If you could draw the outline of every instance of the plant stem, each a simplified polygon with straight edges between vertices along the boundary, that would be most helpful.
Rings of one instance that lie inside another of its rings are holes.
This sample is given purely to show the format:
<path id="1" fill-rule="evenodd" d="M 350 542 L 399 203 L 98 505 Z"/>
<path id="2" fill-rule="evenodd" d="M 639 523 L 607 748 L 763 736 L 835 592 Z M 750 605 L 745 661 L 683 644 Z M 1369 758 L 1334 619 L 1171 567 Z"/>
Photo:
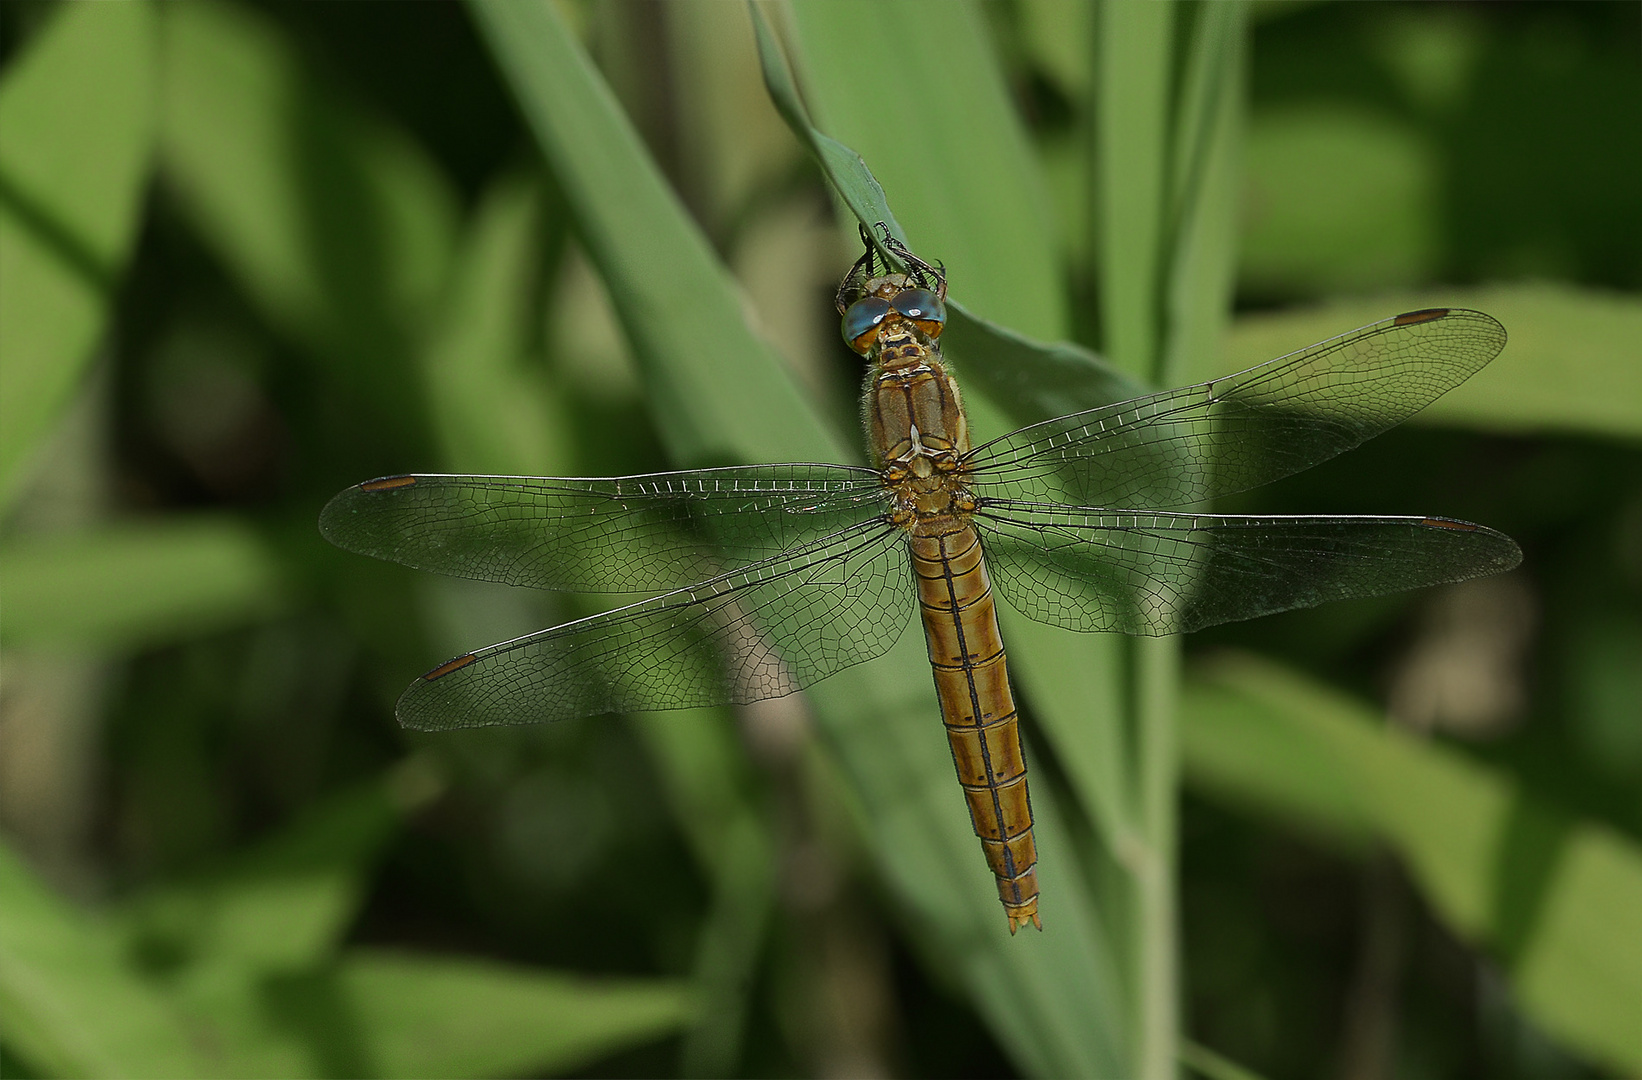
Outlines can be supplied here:
<path id="1" fill-rule="evenodd" d="M 1172 4 L 1109 1 L 1101 5 L 1097 26 L 1095 125 L 1096 238 L 1103 342 L 1110 361 L 1152 383 L 1161 377 L 1164 281 L 1170 269 L 1168 218 L 1171 62 L 1175 9 Z M 1179 780 L 1175 706 L 1180 663 L 1177 639 L 1136 641 L 1126 650 L 1130 751 L 1135 780 L 1130 808 L 1137 843 L 1124 859 L 1130 871 L 1128 910 L 1132 916 L 1129 984 L 1133 1022 L 1132 1075 L 1150 1080 L 1167 1080 L 1175 1075 L 1178 1031 L 1175 877 L 1175 799 Z"/>
<path id="2" fill-rule="evenodd" d="M 1179 637 L 1137 640 L 1131 657 L 1135 676 L 1133 705 L 1139 722 L 1136 735 L 1142 834 L 1146 837 L 1144 860 L 1137 869 L 1139 946 L 1136 961 L 1138 992 L 1139 1075 L 1147 1077 L 1174 1076 L 1179 1026 L 1178 985 L 1179 960 L 1176 888 L 1179 763 L 1178 705 L 1181 665 Z"/>

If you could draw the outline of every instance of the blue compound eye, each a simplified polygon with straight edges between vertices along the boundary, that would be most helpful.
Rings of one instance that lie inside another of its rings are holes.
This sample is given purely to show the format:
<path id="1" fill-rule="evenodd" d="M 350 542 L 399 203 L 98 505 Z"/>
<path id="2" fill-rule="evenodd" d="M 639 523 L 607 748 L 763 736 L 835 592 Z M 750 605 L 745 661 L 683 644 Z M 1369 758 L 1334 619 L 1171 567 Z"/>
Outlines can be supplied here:
<path id="1" fill-rule="evenodd" d="M 892 301 L 895 310 L 918 327 L 924 334 L 933 339 L 939 336 L 943 328 L 946 317 L 944 302 L 934 293 L 926 289 L 911 288 L 901 290 Z"/>
<path id="2" fill-rule="evenodd" d="M 895 310 L 905 317 L 916 322 L 931 322 L 944 325 L 946 314 L 944 304 L 935 293 L 924 289 L 910 288 L 901 290 L 893 299 L 892 303 Z"/>
<path id="3" fill-rule="evenodd" d="M 852 304 L 846 311 L 842 319 L 841 332 L 846 344 L 864 356 L 871 347 L 877 328 L 892 310 L 889 302 L 878 296 L 868 296 Z"/>

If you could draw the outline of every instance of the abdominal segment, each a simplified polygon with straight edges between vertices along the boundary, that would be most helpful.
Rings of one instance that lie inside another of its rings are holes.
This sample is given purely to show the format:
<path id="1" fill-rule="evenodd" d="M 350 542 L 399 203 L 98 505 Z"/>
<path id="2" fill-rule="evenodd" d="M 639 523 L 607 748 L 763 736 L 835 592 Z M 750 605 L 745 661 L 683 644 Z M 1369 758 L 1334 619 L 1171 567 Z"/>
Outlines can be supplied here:
<path id="1" fill-rule="evenodd" d="M 1037 909 L 1036 853 L 1024 760 L 1020 745 L 1016 709 L 1009 684 L 1005 655 L 978 534 L 969 523 L 949 518 L 941 529 L 917 528 L 910 539 L 923 623 L 945 726 L 972 821 L 996 880 L 1012 933 L 1029 920 L 1041 930 Z"/>

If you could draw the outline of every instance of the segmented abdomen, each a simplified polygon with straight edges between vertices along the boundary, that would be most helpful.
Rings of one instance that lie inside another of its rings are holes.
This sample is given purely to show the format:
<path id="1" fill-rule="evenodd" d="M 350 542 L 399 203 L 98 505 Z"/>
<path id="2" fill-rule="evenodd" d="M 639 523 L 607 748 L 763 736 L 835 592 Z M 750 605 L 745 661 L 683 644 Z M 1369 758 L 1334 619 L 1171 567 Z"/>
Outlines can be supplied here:
<path id="1" fill-rule="evenodd" d="M 1012 934 L 1029 920 L 1041 928 L 1037 913 L 1036 855 L 1024 759 L 996 609 L 977 531 L 967 523 L 948 521 L 940 529 L 920 528 L 909 538 L 930 660 L 953 757 L 975 829 L 997 882 Z"/>

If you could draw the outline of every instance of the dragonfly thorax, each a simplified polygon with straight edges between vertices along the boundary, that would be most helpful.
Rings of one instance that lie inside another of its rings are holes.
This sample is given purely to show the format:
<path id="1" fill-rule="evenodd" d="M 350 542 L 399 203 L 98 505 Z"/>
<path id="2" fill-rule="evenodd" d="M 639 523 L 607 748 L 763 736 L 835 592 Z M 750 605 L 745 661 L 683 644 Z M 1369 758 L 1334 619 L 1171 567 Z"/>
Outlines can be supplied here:
<path id="1" fill-rule="evenodd" d="M 975 507 L 962 471 L 962 457 L 969 449 L 967 422 L 957 386 L 948 373 L 936 345 L 904 319 L 882 331 L 874 355 L 874 369 L 862 407 L 874 460 L 883 470 L 884 484 L 894 497 L 894 519 L 906 528 L 934 518 L 948 519 L 967 515 Z"/>

